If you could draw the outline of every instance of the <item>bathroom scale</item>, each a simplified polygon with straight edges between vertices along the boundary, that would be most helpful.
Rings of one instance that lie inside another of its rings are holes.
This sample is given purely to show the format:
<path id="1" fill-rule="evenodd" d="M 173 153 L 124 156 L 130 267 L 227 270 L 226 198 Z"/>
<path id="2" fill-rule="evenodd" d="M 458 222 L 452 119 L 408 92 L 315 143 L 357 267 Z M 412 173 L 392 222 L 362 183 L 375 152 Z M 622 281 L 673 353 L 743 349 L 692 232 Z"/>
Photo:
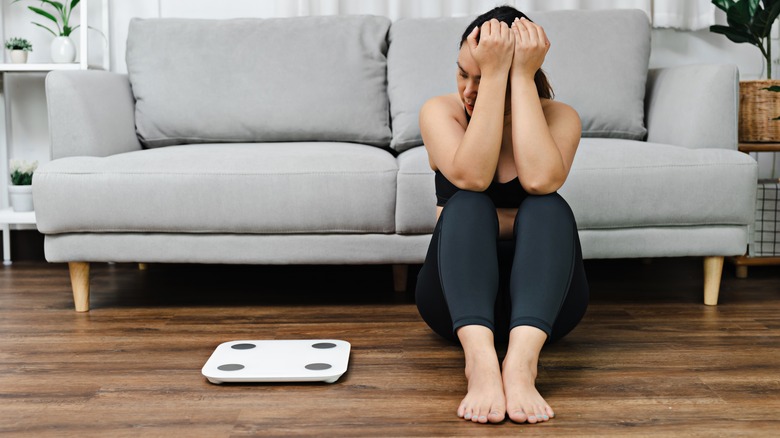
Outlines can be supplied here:
<path id="1" fill-rule="evenodd" d="M 311 339 L 309 340 L 238 340 L 221 343 L 215 350 L 202 368 L 202 374 L 212 383 L 219 384 L 227 382 L 319 382 L 335 383 L 347 370 L 351 345 L 347 341 L 328 339 Z"/>

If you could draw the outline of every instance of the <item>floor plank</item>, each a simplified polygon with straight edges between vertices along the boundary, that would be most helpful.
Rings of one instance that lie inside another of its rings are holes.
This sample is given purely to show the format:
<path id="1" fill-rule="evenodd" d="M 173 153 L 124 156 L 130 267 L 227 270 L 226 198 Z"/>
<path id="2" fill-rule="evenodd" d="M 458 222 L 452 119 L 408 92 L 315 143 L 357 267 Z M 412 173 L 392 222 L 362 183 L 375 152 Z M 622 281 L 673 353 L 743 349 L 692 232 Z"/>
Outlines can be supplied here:
<path id="1" fill-rule="evenodd" d="M 461 349 L 436 337 L 419 318 L 411 291 L 405 295 L 393 292 L 391 266 L 277 266 L 151 265 L 145 272 L 130 264 L 93 264 L 91 312 L 74 313 L 66 265 L 21 261 L 3 269 L 0 278 L 0 434 L 7 436 L 353 436 L 504 436 L 520 434 L 570 436 L 769 436 L 780 429 L 780 268 L 752 267 L 749 279 L 736 279 L 728 264 L 725 269 L 719 307 L 701 305 L 701 259 L 679 258 L 649 260 L 587 260 L 586 268 L 592 292 L 590 307 L 581 325 L 559 343 L 545 347 L 540 362 L 538 387 L 557 413 L 556 419 L 541 425 L 478 425 L 456 419 L 454 412 L 466 390 Z M 199 371 L 218 343 L 239 339 L 299 339 L 303 338 L 338 338 L 352 343 L 349 371 L 335 384 L 209 384 Z M 417 272 L 412 266 L 409 277 L 411 287 Z"/>

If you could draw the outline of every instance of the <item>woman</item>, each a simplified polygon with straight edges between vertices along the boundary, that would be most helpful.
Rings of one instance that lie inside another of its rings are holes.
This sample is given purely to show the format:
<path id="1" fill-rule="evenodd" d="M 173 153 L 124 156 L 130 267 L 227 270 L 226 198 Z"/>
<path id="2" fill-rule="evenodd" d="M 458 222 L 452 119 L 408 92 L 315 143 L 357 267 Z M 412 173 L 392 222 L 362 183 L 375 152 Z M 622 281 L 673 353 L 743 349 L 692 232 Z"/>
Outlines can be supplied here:
<path id="1" fill-rule="evenodd" d="M 555 413 L 535 388 L 538 360 L 543 344 L 562 338 L 581 320 L 587 307 L 588 291 L 575 220 L 567 203 L 556 193 L 568 176 L 580 138 L 581 124 L 578 114 L 570 106 L 551 100 L 552 92 L 541 68 L 550 44 L 542 28 L 512 7 L 500 6 L 480 16 L 463 33 L 458 59 L 457 93 L 431 98 L 420 110 L 420 127 L 431 166 L 436 175 L 437 222 L 425 261 L 418 276 L 416 299 L 421 316 L 435 332 L 463 346 L 469 390 L 457 410 L 458 417 L 478 423 L 502 422 L 507 414 L 512 421 L 534 423 L 548 421 Z M 507 341 L 506 354 L 500 366 L 494 340 Z"/>

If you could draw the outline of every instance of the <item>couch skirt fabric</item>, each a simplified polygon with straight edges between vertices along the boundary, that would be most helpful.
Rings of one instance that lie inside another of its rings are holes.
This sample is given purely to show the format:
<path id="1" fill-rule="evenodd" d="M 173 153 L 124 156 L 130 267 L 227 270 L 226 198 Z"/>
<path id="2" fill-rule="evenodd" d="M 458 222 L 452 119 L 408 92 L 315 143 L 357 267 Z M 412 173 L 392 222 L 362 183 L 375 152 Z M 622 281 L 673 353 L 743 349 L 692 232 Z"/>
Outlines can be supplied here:
<path id="1" fill-rule="evenodd" d="M 213 264 L 409 264 L 422 263 L 431 235 L 420 235 L 404 236 L 392 234 L 343 234 L 269 235 L 247 234 L 190 234 L 168 233 L 70 233 L 46 236 L 44 246 L 46 258 L 49 262 L 87 261 L 96 262 L 204 263 Z"/>

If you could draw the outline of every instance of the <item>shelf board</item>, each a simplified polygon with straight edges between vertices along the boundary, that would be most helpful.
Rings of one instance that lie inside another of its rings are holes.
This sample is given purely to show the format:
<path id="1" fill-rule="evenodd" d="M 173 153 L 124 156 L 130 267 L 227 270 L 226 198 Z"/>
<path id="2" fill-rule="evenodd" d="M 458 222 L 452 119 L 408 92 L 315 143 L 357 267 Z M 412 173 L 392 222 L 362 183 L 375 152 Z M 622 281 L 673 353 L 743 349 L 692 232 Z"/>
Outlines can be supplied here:
<path id="1" fill-rule="evenodd" d="M 82 70 L 82 67 L 80 63 L 68 63 L 64 64 L 46 63 L 11 64 L 5 63 L 7 64 L 0 63 L 0 72 L 7 72 L 11 73 L 16 72 L 23 73 L 46 72 L 57 70 Z M 90 65 L 88 69 L 103 70 L 103 66 Z"/>
<path id="2" fill-rule="evenodd" d="M 16 212 L 11 207 L 0 210 L 0 224 L 36 224 L 36 217 L 34 211 L 28 212 Z"/>
<path id="3" fill-rule="evenodd" d="M 780 152 L 780 143 L 739 143 L 738 150 L 745 153 L 752 152 Z"/>
<path id="4" fill-rule="evenodd" d="M 776 265 L 780 264 L 780 257 L 776 256 L 757 256 L 753 257 L 743 256 L 737 256 L 728 258 L 734 265 L 739 266 L 759 266 Z"/>

